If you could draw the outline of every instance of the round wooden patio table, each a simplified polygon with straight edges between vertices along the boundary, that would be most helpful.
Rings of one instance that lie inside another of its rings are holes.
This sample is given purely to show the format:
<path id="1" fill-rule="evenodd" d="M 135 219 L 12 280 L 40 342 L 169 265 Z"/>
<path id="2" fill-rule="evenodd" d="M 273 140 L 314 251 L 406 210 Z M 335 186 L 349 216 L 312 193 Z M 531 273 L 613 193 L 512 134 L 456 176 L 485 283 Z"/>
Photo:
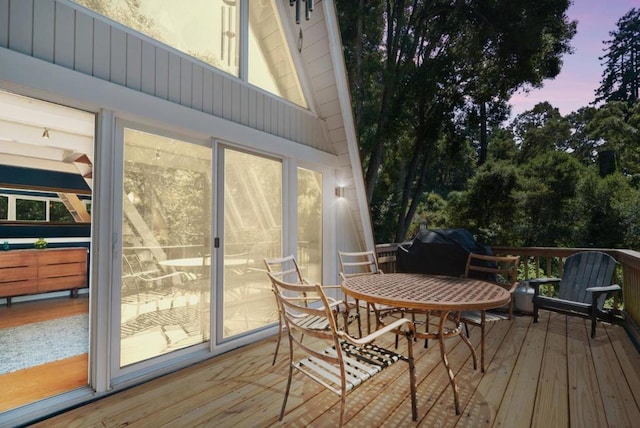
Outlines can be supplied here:
<path id="1" fill-rule="evenodd" d="M 426 313 L 431 311 L 440 313 L 440 320 L 437 331 L 433 332 L 428 331 L 416 334 L 417 338 L 438 339 L 442 361 L 448 374 L 454 395 L 455 412 L 459 416 L 458 390 L 453 372 L 449 365 L 443 339 L 459 335 L 471 351 L 475 370 L 477 362 L 475 350 L 464 334 L 460 334 L 463 326 L 459 318 L 459 311 L 492 309 L 503 306 L 510 301 L 510 293 L 498 285 L 475 279 L 411 273 L 391 273 L 355 276 L 347 278 L 342 282 L 342 289 L 349 296 L 369 303 L 387 305 Z M 455 328 L 444 328 L 447 320 L 454 321 Z"/>

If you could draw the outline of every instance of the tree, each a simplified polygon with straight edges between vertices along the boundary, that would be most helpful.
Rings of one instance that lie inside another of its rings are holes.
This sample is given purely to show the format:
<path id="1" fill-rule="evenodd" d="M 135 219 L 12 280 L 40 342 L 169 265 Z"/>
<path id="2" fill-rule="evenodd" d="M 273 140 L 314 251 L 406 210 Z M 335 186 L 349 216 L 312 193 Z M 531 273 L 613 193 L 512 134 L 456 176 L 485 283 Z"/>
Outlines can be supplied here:
<path id="1" fill-rule="evenodd" d="M 617 101 L 610 101 L 596 110 L 592 118 L 585 127 L 590 139 L 597 142 L 597 148 L 599 152 L 608 151 L 615 154 L 618 169 L 628 176 L 640 174 L 640 102 L 636 102 L 634 108 L 629 108 L 627 102 Z"/>
<path id="2" fill-rule="evenodd" d="M 572 246 L 580 235 L 583 228 L 582 220 L 578 213 L 578 202 L 577 191 L 580 180 L 586 169 L 569 153 L 557 151 L 548 151 L 537 156 L 523 165 L 522 174 L 522 192 L 519 209 L 527 217 L 520 227 L 519 233 L 523 239 L 522 246 L 558 246 L 563 247 Z"/>
<path id="3" fill-rule="evenodd" d="M 605 177 L 600 177 L 594 170 L 583 177 L 578 189 L 581 208 L 580 217 L 584 223 L 583 235 L 578 243 L 581 246 L 612 248 L 625 248 L 626 242 L 632 245 L 637 244 L 627 232 L 630 228 L 638 229 L 638 218 L 633 219 L 634 212 L 633 205 L 638 203 L 638 191 L 631 188 L 628 180 L 620 173 L 611 174 Z"/>
<path id="4" fill-rule="evenodd" d="M 544 79 L 553 78 L 559 74 L 562 64 L 562 55 L 572 52 L 569 42 L 576 33 L 576 21 L 569 22 L 565 13 L 570 3 L 568 0 L 524 1 L 505 0 L 489 2 L 470 2 L 469 9 L 470 23 L 473 30 L 466 44 L 469 48 L 469 55 L 473 64 L 469 78 L 468 87 L 465 92 L 474 106 L 473 112 L 479 125 L 478 164 L 482 165 L 487 158 L 488 134 L 492 121 L 494 127 L 507 118 L 508 112 L 503 106 L 515 91 L 521 88 L 527 90 L 541 86 Z"/>
<path id="5" fill-rule="evenodd" d="M 604 61 L 605 68 L 601 85 L 595 92 L 596 97 L 594 104 L 604 101 L 624 101 L 630 105 L 639 100 L 640 90 L 640 9 L 633 8 L 617 21 L 617 30 L 609 33 L 612 39 L 604 42 L 607 46 L 605 55 L 599 59 Z"/>
<path id="6" fill-rule="evenodd" d="M 493 116 L 495 126 L 507 116 L 505 101 L 511 91 L 524 85 L 538 86 L 544 77 L 555 76 L 559 70 L 561 55 L 569 50 L 568 42 L 575 30 L 574 24 L 568 22 L 564 12 L 568 6 L 568 0 L 546 0 L 533 4 L 527 0 L 500 0 L 496 2 L 463 2 L 410 0 L 359 2 L 338 0 L 346 63 L 349 70 L 367 194 L 374 220 L 384 213 L 393 212 L 398 220 L 396 239 L 402 239 L 415 212 L 427 188 L 434 166 L 443 164 L 434 156 L 439 145 L 445 153 L 451 152 L 446 146 L 460 147 L 469 144 L 458 135 L 462 129 L 456 123 L 456 118 L 470 99 L 483 101 L 480 109 L 473 112 L 485 126 Z M 380 191 L 392 191 L 396 200 L 388 200 L 389 193 L 378 196 L 377 186 L 383 186 L 382 180 L 397 178 L 397 183 L 386 183 Z M 479 136 L 482 156 L 487 149 L 481 131 Z M 398 160 L 393 165 L 388 160 Z"/>
<path id="7" fill-rule="evenodd" d="M 566 142 L 571 134 L 571 129 L 569 121 L 561 116 L 558 109 L 553 107 L 547 102 L 543 102 L 535 105 L 533 109 L 525 112 L 516 117 L 512 123 L 511 127 L 516 140 L 520 146 L 518 161 L 523 164 L 541 154 L 556 150 L 564 150 L 566 147 Z"/>
<path id="8" fill-rule="evenodd" d="M 506 161 L 489 161 L 479 168 L 476 174 L 469 182 L 467 191 L 453 195 L 449 202 L 448 216 L 451 218 L 453 226 L 466 228 L 474 231 L 478 239 L 482 242 L 490 242 L 494 245 L 513 245 L 518 239 L 514 232 L 518 229 L 518 225 L 523 221 L 520 215 L 518 198 L 521 185 L 521 179 L 519 171 L 513 163 Z"/>

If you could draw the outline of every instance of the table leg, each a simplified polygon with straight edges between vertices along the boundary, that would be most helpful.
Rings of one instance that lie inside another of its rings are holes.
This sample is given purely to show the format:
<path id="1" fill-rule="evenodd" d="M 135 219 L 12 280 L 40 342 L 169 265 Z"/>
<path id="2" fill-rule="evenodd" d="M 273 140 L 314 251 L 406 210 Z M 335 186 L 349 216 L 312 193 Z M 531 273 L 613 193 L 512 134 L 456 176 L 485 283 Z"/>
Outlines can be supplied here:
<path id="1" fill-rule="evenodd" d="M 450 312 L 442 312 L 441 315 L 438 330 L 438 338 L 440 346 L 440 350 L 442 361 L 449 377 L 450 383 L 452 387 L 454 396 L 454 402 L 456 415 L 460 414 L 459 406 L 458 391 L 457 385 L 455 381 L 454 373 L 449 364 L 446 352 L 444 341 L 445 338 L 444 325 Z"/>
<path id="2" fill-rule="evenodd" d="M 473 367 L 475 371 L 477 368 L 477 354 L 474 347 L 473 346 L 470 342 L 468 338 L 465 334 L 460 334 L 460 336 L 465 344 L 467 345 L 471 352 L 473 360 Z M 459 313 L 457 319 L 456 317 L 456 322 L 457 322 L 460 330 L 462 330 L 464 324 L 459 321 Z M 484 361 L 482 358 L 482 362 L 483 372 L 484 370 Z"/>

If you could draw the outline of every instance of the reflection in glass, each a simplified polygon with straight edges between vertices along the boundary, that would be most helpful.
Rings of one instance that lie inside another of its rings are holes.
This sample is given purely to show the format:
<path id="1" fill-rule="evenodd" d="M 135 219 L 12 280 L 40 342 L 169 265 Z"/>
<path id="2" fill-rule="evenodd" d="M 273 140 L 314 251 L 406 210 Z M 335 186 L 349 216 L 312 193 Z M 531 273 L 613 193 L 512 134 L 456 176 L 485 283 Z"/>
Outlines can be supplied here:
<path id="1" fill-rule="evenodd" d="M 298 219 L 298 261 L 303 275 L 310 283 L 322 283 L 322 173 L 298 167 L 298 195 L 297 199 Z"/>
<path id="2" fill-rule="evenodd" d="M 211 172 L 211 152 L 209 148 L 130 129 L 124 129 L 123 245 L 122 252 L 121 334 L 121 367 L 209 340 L 210 272 Z"/>
<path id="3" fill-rule="evenodd" d="M 278 161 L 228 149 L 224 153 L 225 183 L 224 206 L 224 256 L 223 305 L 223 337 L 229 337 L 271 324 L 278 320 L 278 312 L 269 281 L 266 275 L 263 261 L 265 257 L 281 256 L 282 240 L 282 164 Z"/>
<path id="4" fill-rule="evenodd" d="M 0 220 L 7 220 L 8 218 L 8 197 L 6 196 L 0 196 Z"/>
<path id="5" fill-rule="evenodd" d="M 78 3 L 113 20 L 229 73 L 238 77 L 239 33 L 239 25 L 238 0 L 81 0 L 73 0 Z"/>
<path id="6" fill-rule="evenodd" d="M 16 199 L 16 220 L 21 221 L 46 221 L 46 200 L 40 200 Z"/>
<path id="7" fill-rule="evenodd" d="M 249 1 L 249 33 L 248 50 L 249 54 L 248 73 L 248 82 L 272 93 L 306 108 L 307 106 L 302 91 L 296 69 L 292 59 L 290 50 L 280 20 L 275 2 L 268 1 Z"/>

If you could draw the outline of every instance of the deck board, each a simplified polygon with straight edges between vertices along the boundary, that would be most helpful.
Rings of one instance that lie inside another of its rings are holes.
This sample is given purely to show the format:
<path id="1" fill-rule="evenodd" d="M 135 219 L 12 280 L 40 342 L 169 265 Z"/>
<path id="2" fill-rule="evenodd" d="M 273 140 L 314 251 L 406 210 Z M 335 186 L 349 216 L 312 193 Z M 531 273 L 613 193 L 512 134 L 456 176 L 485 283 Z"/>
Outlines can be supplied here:
<path id="1" fill-rule="evenodd" d="M 467 403 L 458 422 L 455 426 L 460 427 L 471 427 L 490 426 L 498 411 L 504 396 L 505 389 L 511 377 L 513 368 L 528 329 L 529 324 L 513 322 L 492 323 L 491 329 L 487 334 L 486 350 L 487 354 L 486 365 L 486 371 L 477 384 L 471 398 Z"/>
<path id="2" fill-rule="evenodd" d="M 640 420 L 640 356 L 621 327 L 599 325 L 596 339 L 590 339 L 586 321 L 542 311 L 539 324 L 533 324 L 530 317 L 518 316 L 514 320 L 490 324 L 487 330 L 487 371 L 473 370 L 469 351 L 459 338 L 449 339 L 446 344 L 451 365 L 456 374 L 460 392 L 461 416 L 455 416 L 452 391 L 443 367 L 437 342 L 431 340 L 426 350 L 421 341 L 414 344 L 418 389 L 418 423 L 412 423 L 406 364 L 397 364 L 347 396 L 347 426 L 506 427 L 558 426 L 579 427 L 634 426 L 631 422 Z M 39 423 L 41 427 L 121 426 L 208 427 L 336 426 L 339 416 L 339 398 L 299 374 L 295 374 L 283 422 L 277 422 L 287 378 L 286 342 L 276 365 L 270 365 L 275 342 L 273 337 L 88 404 Z M 479 329 L 471 329 L 471 340 L 478 353 L 480 345 Z M 391 336 L 381 345 L 394 346 Z M 407 345 L 400 341 L 400 351 Z"/>
<path id="3" fill-rule="evenodd" d="M 504 398 L 494 420 L 492 422 L 492 426 L 515 427 L 525 427 L 530 426 L 533 416 L 538 379 L 543 356 L 544 342 L 549 322 L 548 313 L 540 317 L 540 322 L 529 326 L 521 349 L 516 360 L 511 377 L 505 389 Z"/>
<path id="4" fill-rule="evenodd" d="M 535 410 L 533 416 L 533 426 L 569 426 L 568 409 L 567 365 L 558 362 L 567 361 L 567 344 L 566 317 L 551 312 L 545 341 L 544 352 L 542 360 L 542 367 L 538 379 L 538 386 L 535 399 Z"/>
<path id="5" fill-rule="evenodd" d="M 578 319 L 571 323 L 567 329 L 567 358 L 569 394 L 569 419 L 573 426 L 606 426 L 607 424 L 596 373 L 596 369 L 589 346 L 590 342 L 590 332 L 584 321 Z M 599 335 L 604 332 L 598 331 Z"/>

